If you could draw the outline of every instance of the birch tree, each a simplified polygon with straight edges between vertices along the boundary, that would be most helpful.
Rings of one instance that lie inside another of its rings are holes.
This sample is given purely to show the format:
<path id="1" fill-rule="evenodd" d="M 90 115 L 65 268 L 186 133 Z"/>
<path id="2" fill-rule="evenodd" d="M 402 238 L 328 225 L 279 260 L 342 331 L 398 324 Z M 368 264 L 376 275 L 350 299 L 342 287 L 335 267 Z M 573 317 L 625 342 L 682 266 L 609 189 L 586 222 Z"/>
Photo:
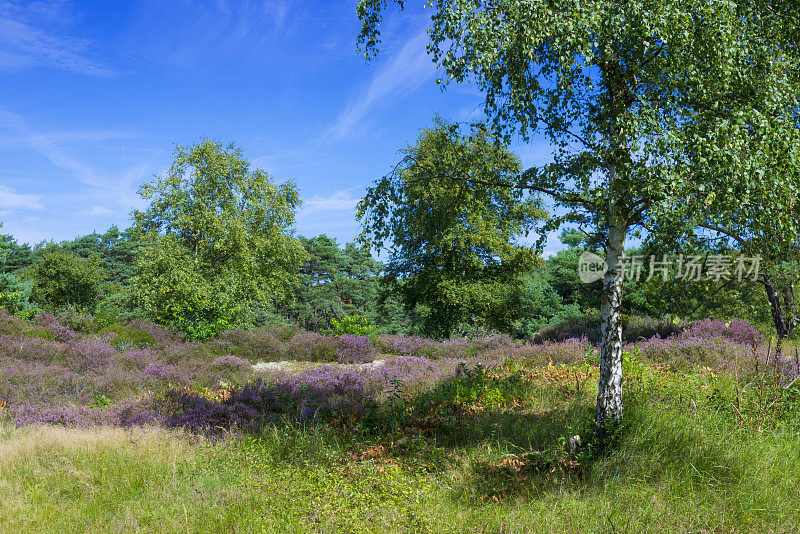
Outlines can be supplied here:
<path id="1" fill-rule="evenodd" d="M 631 233 L 670 213 L 676 202 L 703 199 L 703 179 L 715 176 L 714 186 L 730 184 L 732 179 L 702 171 L 708 162 L 692 155 L 719 144 L 720 138 L 705 139 L 699 124 L 714 107 L 727 109 L 727 80 L 762 78 L 775 85 L 759 93 L 775 101 L 771 109 L 791 114 L 792 95 L 784 92 L 792 76 L 763 76 L 795 69 L 794 49 L 784 34 L 763 31 L 794 8 L 792 3 L 703 0 L 596 0 L 580 1 L 536 0 L 430 0 L 425 6 L 431 11 L 427 52 L 445 73 L 442 84 L 472 82 L 485 94 L 485 111 L 496 130 L 530 139 L 534 132 L 547 138 L 553 147 L 552 162 L 523 173 L 529 190 L 548 196 L 563 215 L 552 219 L 541 229 L 548 232 L 566 221 L 598 234 L 605 249 L 607 267 L 601 297 L 601 365 L 595 422 L 596 438 L 604 440 L 622 416 L 622 342 L 621 338 L 622 262 L 626 239 Z M 357 10 L 362 26 L 358 42 L 368 59 L 379 51 L 381 21 L 389 3 L 384 0 L 360 0 Z M 764 173 L 736 176 L 751 183 L 760 178 L 779 189 L 780 177 Z M 789 212 L 781 212 L 780 219 L 787 220 Z M 767 125 L 776 117 L 765 116 Z"/>
<path id="2" fill-rule="evenodd" d="M 521 163 L 511 152 L 477 124 L 467 134 L 457 125 L 435 118 L 434 128 L 422 130 L 416 144 L 403 149 L 404 157 L 390 174 L 375 182 L 358 205 L 357 216 L 363 226 L 361 240 L 379 249 L 388 242 L 389 259 L 382 280 L 385 287 L 402 301 L 408 314 L 424 307 L 420 326 L 425 335 L 448 338 L 459 325 L 495 328 L 507 332 L 520 312 L 518 294 L 521 290 L 520 274 L 532 268 L 536 260 L 530 248 L 517 242 L 544 213 L 536 199 L 524 198 L 518 185 Z"/>
<path id="3" fill-rule="evenodd" d="M 132 213 L 144 245 L 132 283 L 136 303 L 158 320 L 191 325 L 228 314 L 231 320 L 241 320 L 253 308 L 266 308 L 286 297 L 297 284 L 299 267 L 306 258 L 302 245 L 291 233 L 300 199 L 294 182 L 275 184 L 266 171 L 252 168 L 238 147 L 205 140 L 192 146 L 176 147 L 173 164 L 166 176 L 158 177 L 140 188 L 140 196 L 150 202 L 147 211 Z"/>

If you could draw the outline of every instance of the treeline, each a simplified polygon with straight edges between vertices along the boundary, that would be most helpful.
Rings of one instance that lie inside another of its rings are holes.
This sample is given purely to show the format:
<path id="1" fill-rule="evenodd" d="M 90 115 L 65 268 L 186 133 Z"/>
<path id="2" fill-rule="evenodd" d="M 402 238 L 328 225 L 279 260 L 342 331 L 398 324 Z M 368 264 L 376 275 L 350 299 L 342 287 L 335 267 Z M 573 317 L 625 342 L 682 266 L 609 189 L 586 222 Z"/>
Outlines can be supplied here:
<path id="1" fill-rule="evenodd" d="M 39 311 L 64 311 L 69 309 L 96 314 L 109 314 L 120 317 L 148 315 L 146 311 L 135 306 L 132 296 L 134 290 L 131 286 L 144 245 L 134 227 L 123 230 L 113 226 L 104 233 L 93 233 L 60 243 L 44 242 L 35 245 L 21 244 L 11 235 L 0 234 L 0 303 L 11 311 L 23 315 L 31 315 Z M 380 299 L 380 276 L 384 266 L 369 253 L 352 242 L 340 247 L 335 238 L 322 235 L 310 238 L 298 238 L 308 256 L 298 271 L 298 283 L 288 298 L 274 302 L 274 308 L 263 314 L 262 322 L 290 322 L 312 332 L 331 328 L 331 319 L 341 319 L 346 316 L 359 315 L 388 333 L 406 333 L 412 330 L 410 318 L 394 299 Z"/>
<path id="2" fill-rule="evenodd" d="M 60 243 L 46 242 L 30 247 L 7 235 L 0 236 L 0 306 L 28 318 L 42 310 L 87 312 L 108 323 L 136 315 L 181 330 L 191 339 L 204 339 L 234 326 L 246 328 L 282 322 L 293 323 L 313 332 L 330 329 L 333 321 L 356 315 L 383 332 L 443 338 L 501 332 L 524 338 L 550 334 L 597 335 L 602 281 L 584 283 L 578 274 L 579 259 L 584 252 L 603 254 L 596 238 L 573 229 L 562 232 L 563 250 L 545 259 L 518 238 L 553 221 L 536 197 L 525 194 L 520 161 L 484 128 L 475 125 L 467 132 L 438 118 L 434 128 L 423 130 L 416 144 L 405 149 L 401 164 L 367 191 L 356 212 L 364 230 L 356 242 L 340 244 L 328 236 L 294 237 L 292 230 L 300 198 L 294 183 L 275 184 L 265 171 L 252 168 L 239 149 L 207 140 L 189 147 L 178 147 L 168 174 L 142 186 L 139 194 L 150 203 L 145 212 L 133 211 L 134 225 L 123 231 L 116 227 Z M 641 276 L 625 281 L 622 305 L 628 314 L 660 321 L 743 318 L 760 324 L 784 321 L 790 334 L 798 320 L 792 296 L 799 273 L 778 267 L 798 265 L 793 248 L 787 248 L 787 258 L 771 263 L 770 277 L 763 275 L 756 281 L 723 273 L 688 280 L 679 276 Z M 695 269 L 719 269 L 720 256 L 742 254 L 728 242 L 684 238 L 646 242 L 645 248 L 625 250 L 628 256 L 639 256 L 641 261 L 670 254 L 693 258 Z M 386 264 L 376 261 L 371 250 L 387 250 Z M 770 298 L 770 288 L 782 288 L 782 296 Z"/>
<path id="3" fill-rule="evenodd" d="M 96 232 L 58 243 L 44 242 L 31 246 L 18 243 L 12 236 L 0 234 L 0 303 L 12 312 L 29 316 L 43 310 L 60 313 L 74 311 L 91 313 L 109 320 L 148 315 L 146 310 L 135 307 L 132 284 L 143 245 L 134 227 L 123 230 L 113 226 L 103 233 Z M 384 332 L 403 335 L 419 333 L 424 310 L 407 311 L 383 281 L 385 266 L 362 247 L 352 242 L 342 246 L 333 238 L 322 235 L 309 238 L 298 238 L 308 256 L 298 271 L 298 283 L 289 296 L 261 314 L 259 323 L 289 322 L 310 331 L 323 331 L 331 328 L 331 320 L 356 315 L 361 316 Z M 562 237 L 565 248 L 539 263 L 537 267 L 521 275 L 517 302 L 508 304 L 520 311 L 508 333 L 520 337 L 531 337 L 543 330 L 564 324 L 591 333 L 597 323 L 591 319 L 599 309 L 599 281 L 587 285 L 579 279 L 576 267 L 581 254 L 590 249 L 579 242 L 575 232 L 565 232 Z M 737 317 L 768 325 L 771 318 L 761 286 L 747 282 L 701 281 L 690 284 L 654 278 L 626 284 L 625 303 L 632 315 L 662 319 L 666 317 L 689 319 L 711 318 L 726 319 Z M 459 333 L 467 332 L 476 325 L 460 324 Z M 693 250 L 694 255 L 709 255 L 713 251 Z M 630 256 L 647 251 L 628 249 Z"/>

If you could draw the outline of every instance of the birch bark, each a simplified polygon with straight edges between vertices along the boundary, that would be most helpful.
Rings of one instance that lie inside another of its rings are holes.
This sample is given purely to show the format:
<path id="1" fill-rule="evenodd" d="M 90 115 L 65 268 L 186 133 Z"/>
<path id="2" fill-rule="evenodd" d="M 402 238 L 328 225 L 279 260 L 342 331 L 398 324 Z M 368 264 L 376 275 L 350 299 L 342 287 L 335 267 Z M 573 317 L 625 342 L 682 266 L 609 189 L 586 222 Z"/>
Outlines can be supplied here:
<path id="1" fill-rule="evenodd" d="M 601 352 L 600 375 L 595 424 L 596 436 L 602 440 L 613 425 L 620 421 L 623 413 L 622 390 L 622 324 L 621 315 L 622 293 L 622 276 L 620 261 L 624 253 L 624 243 L 627 230 L 623 221 L 618 217 L 614 217 L 610 223 L 606 260 L 608 269 L 605 275 L 601 300 Z"/>

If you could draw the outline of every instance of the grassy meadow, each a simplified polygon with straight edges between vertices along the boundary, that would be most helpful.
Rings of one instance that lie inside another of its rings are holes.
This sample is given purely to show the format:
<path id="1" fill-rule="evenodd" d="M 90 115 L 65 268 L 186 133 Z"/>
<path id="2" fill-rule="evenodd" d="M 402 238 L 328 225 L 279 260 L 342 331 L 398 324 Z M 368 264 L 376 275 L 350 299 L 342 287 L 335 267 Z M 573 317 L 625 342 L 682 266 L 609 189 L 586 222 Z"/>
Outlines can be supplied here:
<path id="1" fill-rule="evenodd" d="M 601 450 L 589 446 L 597 382 L 597 351 L 588 341 L 577 339 L 536 344 L 497 337 L 483 340 L 440 342 L 415 338 L 339 339 L 283 328 L 228 332 L 214 341 L 187 343 L 177 335 L 142 323 L 103 329 L 82 325 L 82 331 L 46 318 L 34 324 L 3 315 L 0 450 L 0 529 L 9 532 L 794 532 L 800 530 L 800 402 L 793 344 L 777 362 L 769 342 L 744 326 L 706 322 L 671 337 L 627 344 L 625 363 L 625 418 L 613 444 Z M 584 445 L 570 449 L 569 437 L 580 435 Z M 284 364 L 294 354 L 305 363 Z"/>

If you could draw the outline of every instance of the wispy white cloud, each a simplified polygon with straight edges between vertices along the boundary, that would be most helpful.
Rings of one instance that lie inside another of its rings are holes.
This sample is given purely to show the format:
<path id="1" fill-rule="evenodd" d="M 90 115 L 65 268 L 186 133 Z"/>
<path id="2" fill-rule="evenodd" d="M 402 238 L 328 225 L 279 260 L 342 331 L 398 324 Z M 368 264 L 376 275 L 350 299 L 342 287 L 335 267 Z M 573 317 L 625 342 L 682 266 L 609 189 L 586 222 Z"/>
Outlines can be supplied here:
<path id="1" fill-rule="evenodd" d="M 63 1 L 28 2 L 0 1 L 0 70 L 17 69 L 44 66 L 94 76 L 107 76 L 115 74 L 113 70 L 90 58 L 91 41 L 68 34 L 66 26 L 71 19 L 68 3 Z"/>
<path id="2" fill-rule="evenodd" d="M 315 196 L 303 201 L 299 211 L 299 215 L 308 216 L 316 214 L 325 211 L 343 211 L 354 212 L 359 199 L 352 196 L 352 189 L 338 190 L 329 196 Z"/>
<path id="3" fill-rule="evenodd" d="M 96 205 L 90 208 L 90 209 L 79 212 L 78 215 L 82 215 L 96 217 L 104 217 L 109 216 L 114 214 L 114 211 L 104 206 Z"/>
<path id="4" fill-rule="evenodd" d="M 353 236 L 357 234 L 359 225 L 355 218 L 355 210 L 359 199 L 353 195 L 357 188 L 336 191 L 327 196 L 317 195 L 305 200 L 297 212 L 296 225 L 297 230 L 300 235 L 311 236 L 323 234 L 345 241 L 351 240 Z"/>
<path id="5" fill-rule="evenodd" d="M 409 95 L 434 76 L 435 66 L 425 49 L 428 37 L 424 31 L 411 38 L 389 62 L 380 69 L 361 92 L 340 114 L 328 134 L 335 138 L 342 138 L 350 135 L 359 128 L 373 111 L 382 105 L 399 100 Z"/>
<path id="6" fill-rule="evenodd" d="M 287 0 L 217 0 L 213 2 L 189 0 L 177 2 L 165 2 L 158 0 L 147 0 L 138 4 L 132 23 L 127 32 L 127 39 L 135 54 L 160 62 L 188 69 L 203 68 L 234 58 L 250 58 L 262 56 L 267 49 L 280 42 L 286 32 L 294 9 Z"/>
<path id="7" fill-rule="evenodd" d="M 0 109 L 0 127 L 5 126 L 21 136 L 21 138 L 29 147 L 48 159 L 58 167 L 68 171 L 78 180 L 85 184 L 97 187 L 108 188 L 112 186 L 105 180 L 91 167 L 83 163 L 66 153 L 47 135 L 33 130 L 24 118 L 16 114 Z"/>
<path id="8" fill-rule="evenodd" d="M 36 210 L 43 209 L 40 199 L 37 195 L 15 193 L 11 188 L 0 185 L 0 208 L 7 210 L 15 210 L 19 209 L 26 210 Z"/>
<path id="9" fill-rule="evenodd" d="M 160 155 L 159 151 L 151 152 L 149 157 L 142 158 L 141 154 L 127 162 L 123 161 L 119 163 L 102 170 L 76 156 L 80 151 L 80 143 L 87 143 L 95 147 L 99 141 L 114 138 L 118 134 L 102 131 L 93 132 L 83 131 L 57 131 L 53 134 L 34 129 L 22 116 L 0 109 L 0 135 L 6 138 L 13 138 L 13 144 L 38 154 L 45 158 L 71 178 L 85 187 L 66 194 L 63 189 L 58 192 L 60 202 L 77 203 L 77 207 L 88 206 L 80 215 L 107 216 L 120 212 L 109 212 L 113 209 L 122 209 L 124 214 L 133 206 L 139 209 L 140 203 L 136 191 L 139 184 L 149 176 L 156 157 Z M 21 195 L 34 200 L 40 198 L 29 195 Z M 120 148 L 120 160 L 123 152 Z M 72 195 L 76 198 L 67 200 Z"/>

